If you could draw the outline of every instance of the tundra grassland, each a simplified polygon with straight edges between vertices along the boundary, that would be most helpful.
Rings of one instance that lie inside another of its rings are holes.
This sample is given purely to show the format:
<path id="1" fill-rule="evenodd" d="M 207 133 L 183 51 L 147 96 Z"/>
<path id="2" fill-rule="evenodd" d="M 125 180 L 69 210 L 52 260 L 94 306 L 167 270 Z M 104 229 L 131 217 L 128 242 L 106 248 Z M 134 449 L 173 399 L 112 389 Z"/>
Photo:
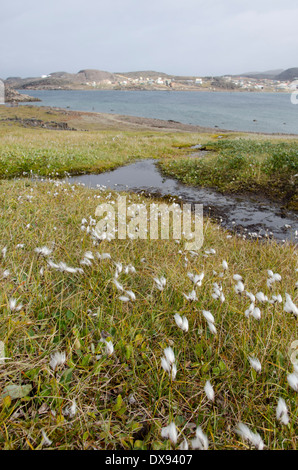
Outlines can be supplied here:
<path id="1" fill-rule="evenodd" d="M 203 219 L 204 244 L 197 252 L 186 251 L 184 240 L 117 239 L 98 239 L 94 230 L 97 222 L 95 212 L 98 205 L 108 202 L 116 206 L 119 193 L 98 188 L 93 190 L 77 185 L 70 185 L 54 177 L 78 171 L 103 171 L 138 158 L 157 157 L 175 161 L 186 147 L 216 139 L 209 133 L 201 134 L 166 131 L 79 130 L 55 130 L 23 127 L 21 122 L 1 121 L 0 240 L 0 448 L 10 450 L 54 449 L 65 450 L 172 450 L 177 449 L 244 450 L 248 449 L 293 450 L 297 448 L 298 335 L 297 326 L 297 256 L 295 244 L 266 240 L 246 240 L 224 230 L 208 218 Z M 126 204 L 151 204 L 157 200 L 129 193 Z M 39 111 L 25 108 L 13 109 L 13 113 L 29 113 L 29 119 L 40 117 Z M 58 112 L 50 117 L 57 122 L 67 117 Z M 247 137 L 228 134 L 227 140 Z M 32 174 L 51 178 L 29 178 Z"/>

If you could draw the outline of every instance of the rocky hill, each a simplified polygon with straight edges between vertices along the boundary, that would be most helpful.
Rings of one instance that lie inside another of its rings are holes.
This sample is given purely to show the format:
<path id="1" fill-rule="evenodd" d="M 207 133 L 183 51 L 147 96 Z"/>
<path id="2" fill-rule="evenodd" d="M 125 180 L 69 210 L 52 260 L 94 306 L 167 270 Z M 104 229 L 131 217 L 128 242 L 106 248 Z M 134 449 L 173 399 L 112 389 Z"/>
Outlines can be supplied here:
<path id="1" fill-rule="evenodd" d="M 294 68 L 290 68 L 275 76 L 276 81 L 277 80 L 284 81 L 291 81 L 297 79 L 298 79 L 298 67 Z"/>
<path id="2" fill-rule="evenodd" d="M 60 88 L 64 89 L 83 86 L 94 82 L 98 83 L 99 82 L 112 81 L 116 80 L 115 74 L 108 72 L 90 69 L 84 69 L 75 74 L 64 72 L 54 72 L 42 77 L 32 77 L 26 78 L 14 77 L 10 77 L 5 80 L 5 84 L 12 88 L 19 89 L 55 89 Z"/>
<path id="3" fill-rule="evenodd" d="M 279 69 L 275 70 L 271 70 L 263 72 L 252 72 L 244 73 L 237 76 L 259 79 L 268 79 L 280 81 L 291 81 L 297 78 L 298 78 L 298 69 L 297 67 L 295 68 L 290 68 L 285 70 Z"/>

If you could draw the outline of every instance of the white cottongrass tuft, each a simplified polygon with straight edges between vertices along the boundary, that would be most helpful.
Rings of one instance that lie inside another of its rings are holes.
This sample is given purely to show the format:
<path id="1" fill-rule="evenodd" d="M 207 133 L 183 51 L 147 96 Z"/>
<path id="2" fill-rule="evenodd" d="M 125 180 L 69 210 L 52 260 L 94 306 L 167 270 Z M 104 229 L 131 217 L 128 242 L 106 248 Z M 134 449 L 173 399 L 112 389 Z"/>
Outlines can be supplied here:
<path id="1" fill-rule="evenodd" d="M 124 289 L 122 285 L 123 284 L 121 284 L 116 280 L 118 279 L 113 279 L 113 282 L 118 290 L 122 292 L 124 291 Z"/>
<path id="2" fill-rule="evenodd" d="M 215 325 L 211 322 L 207 322 L 208 324 L 209 329 L 212 334 L 216 335 L 217 331 Z"/>
<path id="3" fill-rule="evenodd" d="M 207 322 L 209 329 L 212 334 L 216 334 L 217 332 L 216 328 L 214 324 L 214 318 L 211 312 L 209 311 L 203 310 L 202 312 Z"/>
<path id="4" fill-rule="evenodd" d="M 183 293 L 184 297 L 189 301 L 194 301 L 198 300 L 196 293 L 196 292 L 197 291 L 193 290 L 188 294 Z"/>
<path id="5" fill-rule="evenodd" d="M 212 401 L 214 401 L 215 393 L 214 395 L 214 390 L 209 380 L 207 380 L 205 386 L 204 385 L 204 390 L 208 399 Z"/>
<path id="6" fill-rule="evenodd" d="M 59 365 L 63 365 L 66 361 L 66 356 L 65 352 L 55 352 L 55 353 L 51 355 L 51 358 L 49 364 L 52 369 L 55 370 Z"/>
<path id="7" fill-rule="evenodd" d="M 262 440 L 260 435 L 258 433 L 254 433 L 250 430 L 248 426 L 242 423 L 238 423 L 238 424 L 235 429 L 236 433 L 240 435 L 241 436 L 243 440 L 248 441 L 248 442 L 259 450 L 263 450 L 264 446 L 263 440 Z"/>
<path id="8" fill-rule="evenodd" d="M 98 259 L 103 260 L 107 259 L 111 259 L 111 255 L 108 253 L 97 253 L 97 255 Z"/>
<path id="9" fill-rule="evenodd" d="M 280 294 L 276 295 L 272 295 L 272 296 L 271 300 L 267 301 L 272 304 L 277 303 L 282 303 L 283 300 L 281 295 Z"/>
<path id="10" fill-rule="evenodd" d="M 256 320 L 260 320 L 261 318 L 261 312 L 259 308 L 258 307 L 254 307 L 254 308 L 251 314 Z"/>
<path id="11" fill-rule="evenodd" d="M 214 283 L 213 286 L 213 293 L 211 295 L 215 300 L 220 299 L 221 302 L 223 303 L 225 301 L 225 297 L 222 291 L 222 287 L 216 283 Z"/>
<path id="12" fill-rule="evenodd" d="M 181 443 L 178 448 L 180 450 L 188 450 L 189 448 L 187 440 L 184 437 L 184 439 Z"/>
<path id="13" fill-rule="evenodd" d="M 277 281 L 281 281 L 281 275 L 277 273 L 273 273 L 273 271 L 271 270 L 267 270 L 267 271 L 269 278 L 267 280 L 267 284 L 268 288 L 272 288 L 272 284 L 276 282 Z"/>
<path id="14" fill-rule="evenodd" d="M 254 294 L 250 293 L 251 292 L 246 291 L 246 295 L 250 298 L 251 302 L 254 303 L 256 299 Z"/>
<path id="15" fill-rule="evenodd" d="M 203 310 L 203 312 L 202 310 L 203 315 L 207 321 L 207 322 L 214 323 L 214 317 L 210 311 Z"/>
<path id="16" fill-rule="evenodd" d="M 164 277 L 156 278 L 158 277 L 154 278 L 155 284 L 156 282 L 156 286 L 160 291 L 164 291 L 163 290 L 166 284 L 166 278 Z"/>
<path id="17" fill-rule="evenodd" d="M 73 418 L 75 415 L 77 411 L 77 405 L 75 400 L 73 400 L 70 406 L 65 408 L 63 411 L 63 415 L 66 416 L 70 417 L 68 418 Z"/>
<path id="18" fill-rule="evenodd" d="M 10 272 L 7 268 L 6 270 L 4 270 L 2 274 L 2 278 L 5 279 L 9 277 L 10 276 Z"/>
<path id="19" fill-rule="evenodd" d="M 173 351 L 171 347 L 168 347 L 164 349 L 164 353 L 165 357 L 169 364 L 173 364 L 175 361 L 175 356 Z"/>
<path id="20" fill-rule="evenodd" d="M 255 308 L 254 303 L 251 303 L 248 309 L 245 310 L 245 316 L 248 317 L 251 315 L 254 309 Z"/>
<path id="21" fill-rule="evenodd" d="M 106 352 L 108 356 L 112 355 L 114 351 L 114 347 L 111 340 L 107 340 L 109 341 L 105 341 L 106 351 Z"/>
<path id="22" fill-rule="evenodd" d="M 12 312 L 15 311 L 20 311 L 22 309 L 23 305 L 20 303 L 18 306 L 16 299 L 12 298 L 9 301 L 9 308 Z"/>
<path id="23" fill-rule="evenodd" d="M 136 273 L 136 270 L 134 266 L 130 264 L 128 265 L 124 268 L 124 273 L 127 274 L 132 273 Z"/>
<path id="24" fill-rule="evenodd" d="M 260 307 L 255 307 L 254 303 L 251 303 L 248 309 L 245 310 L 245 315 L 246 317 L 253 316 L 256 320 L 260 320 L 261 318 L 261 312 L 259 308 Z"/>
<path id="25" fill-rule="evenodd" d="M 291 388 L 297 392 L 298 392 L 298 371 L 296 368 L 293 373 L 292 373 L 287 376 L 287 380 Z"/>
<path id="26" fill-rule="evenodd" d="M 171 347 L 169 347 L 164 349 L 164 357 L 161 358 L 161 365 L 164 370 L 169 373 L 170 379 L 175 380 L 177 372 L 177 368 L 175 362 L 175 356 L 173 351 Z"/>
<path id="27" fill-rule="evenodd" d="M 52 443 L 53 442 L 49 439 L 44 430 L 41 430 L 42 434 L 42 439 L 41 444 L 42 448 L 44 446 L 50 446 Z"/>
<path id="28" fill-rule="evenodd" d="M 298 309 L 297 307 L 292 300 L 291 296 L 289 294 L 285 293 L 286 299 L 286 301 L 284 305 L 284 311 L 286 311 L 288 313 L 292 313 L 296 316 L 298 316 Z"/>
<path id="29" fill-rule="evenodd" d="M 289 422 L 288 411 L 286 403 L 284 399 L 283 398 L 279 398 L 278 403 L 276 410 L 276 416 L 277 420 L 281 422 L 282 424 L 287 425 Z"/>
<path id="30" fill-rule="evenodd" d="M 202 274 L 195 275 L 190 272 L 188 272 L 187 275 L 192 282 L 193 282 L 195 286 L 201 286 L 203 278 L 204 278 L 204 272 L 200 273 Z"/>
<path id="31" fill-rule="evenodd" d="M 90 266 L 92 266 L 92 260 L 90 258 L 86 257 L 84 257 L 80 262 L 81 265 Z"/>
<path id="32" fill-rule="evenodd" d="M 244 285 L 242 281 L 238 281 L 236 285 L 235 286 L 235 292 L 238 294 L 242 294 L 244 291 Z"/>
<path id="33" fill-rule="evenodd" d="M 175 321 L 177 325 L 182 331 L 187 332 L 189 327 L 188 321 L 186 317 L 185 316 L 181 317 L 177 312 L 174 316 Z"/>
<path id="34" fill-rule="evenodd" d="M 163 358 L 162 356 L 161 361 L 161 365 L 164 370 L 169 373 L 171 372 L 171 365 L 164 356 Z"/>
<path id="35" fill-rule="evenodd" d="M 261 368 L 262 369 L 260 361 L 256 358 L 250 356 L 248 357 L 251 367 L 255 370 L 256 370 L 257 373 L 261 372 Z"/>
<path id="36" fill-rule="evenodd" d="M 110 356 L 112 355 L 114 351 L 114 347 L 112 341 L 110 340 L 106 340 L 106 337 L 109 335 L 104 336 L 101 337 L 100 342 L 103 342 L 105 344 L 106 352 L 107 355 Z"/>
<path id="37" fill-rule="evenodd" d="M 57 264 L 52 261 L 53 260 L 48 260 L 48 266 L 61 272 L 76 273 L 82 273 L 84 272 L 82 268 L 74 268 L 69 266 L 65 263 L 64 262 L 60 262 Z"/>
<path id="38" fill-rule="evenodd" d="M 262 292 L 258 292 L 256 295 L 256 299 L 261 303 L 263 303 L 267 301 L 268 301 L 268 297 Z"/>
<path id="39" fill-rule="evenodd" d="M 51 249 L 46 246 L 42 246 L 44 247 L 38 247 L 34 249 L 36 250 L 34 250 L 36 253 L 46 257 L 50 255 L 52 253 L 52 249 Z"/>
<path id="40" fill-rule="evenodd" d="M 115 277 L 122 272 L 123 268 L 123 266 L 121 262 L 115 262 L 116 270 L 116 272 Z"/>
<path id="41" fill-rule="evenodd" d="M 135 301 L 136 299 L 136 297 L 133 291 L 129 290 L 127 290 L 125 291 L 126 295 L 131 299 L 129 300 Z"/>
<path id="42" fill-rule="evenodd" d="M 177 442 L 178 436 L 176 426 L 174 422 L 171 422 L 169 425 L 161 429 L 161 437 L 168 439 L 175 445 Z"/>
<path id="43" fill-rule="evenodd" d="M 204 450 L 208 450 L 209 444 L 207 435 L 203 433 L 201 427 L 197 427 L 196 432 L 196 436 L 191 442 L 193 450 L 194 449 Z"/>
<path id="44" fill-rule="evenodd" d="M 226 260 L 223 260 L 222 262 L 222 266 L 224 270 L 227 270 L 228 268 L 228 264 Z"/>
<path id="45" fill-rule="evenodd" d="M 216 254 L 216 250 L 212 248 L 211 248 L 207 250 L 205 250 L 205 252 L 207 255 L 210 254 Z"/>

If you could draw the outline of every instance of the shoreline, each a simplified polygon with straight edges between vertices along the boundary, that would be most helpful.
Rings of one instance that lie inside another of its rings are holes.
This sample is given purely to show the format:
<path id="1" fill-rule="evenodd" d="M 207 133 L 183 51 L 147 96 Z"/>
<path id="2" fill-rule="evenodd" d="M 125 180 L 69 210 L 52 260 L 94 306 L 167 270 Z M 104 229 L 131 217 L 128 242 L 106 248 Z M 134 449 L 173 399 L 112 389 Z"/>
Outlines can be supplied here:
<path id="1" fill-rule="evenodd" d="M 85 116 L 87 122 L 95 124 L 98 130 L 113 130 L 117 129 L 122 130 L 155 130 L 157 131 L 170 130 L 174 132 L 190 132 L 230 134 L 244 134 L 262 136 L 262 135 L 272 137 L 298 138 L 298 134 L 286 133 L 272 133 L 242 130 L 237 130 L 225 129 L 218 127 L 212 127 L 188 124 L 173 120 L 165 120 L 156 118 L 152 118 L 114 113 L 105 113 L 90 111 L 71 110 L 67 108 L 63 108 L 52 106 L 43 105 L 39 106 L 30 103 L 25 105 L 22 101 L 20 105 L 28 107 L 61 113 L 70 117 L 79 117 L 84 120 Z M 10 107 L 5 102 L 4 106 Z"/>

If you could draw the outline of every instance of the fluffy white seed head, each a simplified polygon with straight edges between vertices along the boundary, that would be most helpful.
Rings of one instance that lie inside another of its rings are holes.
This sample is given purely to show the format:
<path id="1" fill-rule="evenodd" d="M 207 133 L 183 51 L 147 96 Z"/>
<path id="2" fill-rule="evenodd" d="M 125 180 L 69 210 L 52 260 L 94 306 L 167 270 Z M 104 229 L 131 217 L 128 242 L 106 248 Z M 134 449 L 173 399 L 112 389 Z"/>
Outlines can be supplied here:
<path id="1" fill-rule="evenodd" d="M 164 349 L 164 353 L 165 357 L 169 364 L 173 364 L 175 361 L 175 356 L 173 351 L 171 347 L 168 347 Z"/>
<path id="2" fill-rule="evenodd" d="M 283 398 L 279 398 L 276 410 L 276 416 L 277 420 L 281 422 L 282 424 L 287 425 L 289 422 L 288 411 L 286 403 L 284 399 Z"/>
<path id="3" fill-rule="evenodd" d="M 203 310 L 203 312 L 202 310 L 203 315 L 207 321 L 207 322 L 214 323 L 214 317 L 210 311 Z"/>
<path id="4" fill-rule="evenodd" d="M 287 313 L 292 313 L 296 316 L 298 316 L 298 308 L 294 303 L 292 300 L 291 296 L 289 294 L 285 293 L 286 299 L 286 301 L 284 305 L 284 311 L 289 312 Z"/>
<path id="5" fill-rule="evenodd" d="M 175 445 L 177 442 L 178 435 L 177 432 L 176 426 L 174 422 L 171 422 L 169 425 L 161 429 L 161 437 L 168 439 Z"/>
<path id="6" fill-rule="evenodd" d="M 287 380 L 291 388 L 297 392 L 298 392 L 298 371 L 294 371 L 294 372 L 290 374 L 287 376 Z"/>
<path id="7" fill-rule="evenodd" d="M 256 358 L 250 356 L 248 357 L 251 367 L 255 370 L 256 370 L 257 373 L 261 372 L 261 368 L 262 369 L 260 361 Z"/>
<path id="8" fill-rule="evenodd" d="M 204 390 L 208 399 L 212 401 L 214 401 L 214 396 L 215 396 L 213 387 L 212 386 L 209 380 L 205 383 Z"/>
<path id="9" fill-rule="evenodd" d="M 222 262 L 222 266 L 224 270 L 227 270 L 228 268 L 228 264 L 226 260 L 223 260 Z"/>
<path id="10" fill-rule="evenodd" d="M 263 450 L 264 446 L 264 444 L 259 434 L 258 433 L 254 433 L 250 430 L 248 426 L 242 423 L 239 423 L 236 427 L 235 432 L 241 436 L 243 440 L 248 441 L 248 442 L 259 450 Z"/>
<path id="11" fill-rule="evenodd" d="M 50 364 L 49 362 L 50 367 L 54 370 L 60 365 L 63 365 L 66 361 L 66 356 L 65 352 L 56 352 L 51 355 Z"/>
<path id="12" fill-rule="evenodd" d="M 194 449 L 204 450 L 208 450 L 209 444 L 207 436 L 203 432 L 201 428 L 202 427 L 197 427 L 196 432 L 196 436 L 191 442 L 193 450 Z"/>

